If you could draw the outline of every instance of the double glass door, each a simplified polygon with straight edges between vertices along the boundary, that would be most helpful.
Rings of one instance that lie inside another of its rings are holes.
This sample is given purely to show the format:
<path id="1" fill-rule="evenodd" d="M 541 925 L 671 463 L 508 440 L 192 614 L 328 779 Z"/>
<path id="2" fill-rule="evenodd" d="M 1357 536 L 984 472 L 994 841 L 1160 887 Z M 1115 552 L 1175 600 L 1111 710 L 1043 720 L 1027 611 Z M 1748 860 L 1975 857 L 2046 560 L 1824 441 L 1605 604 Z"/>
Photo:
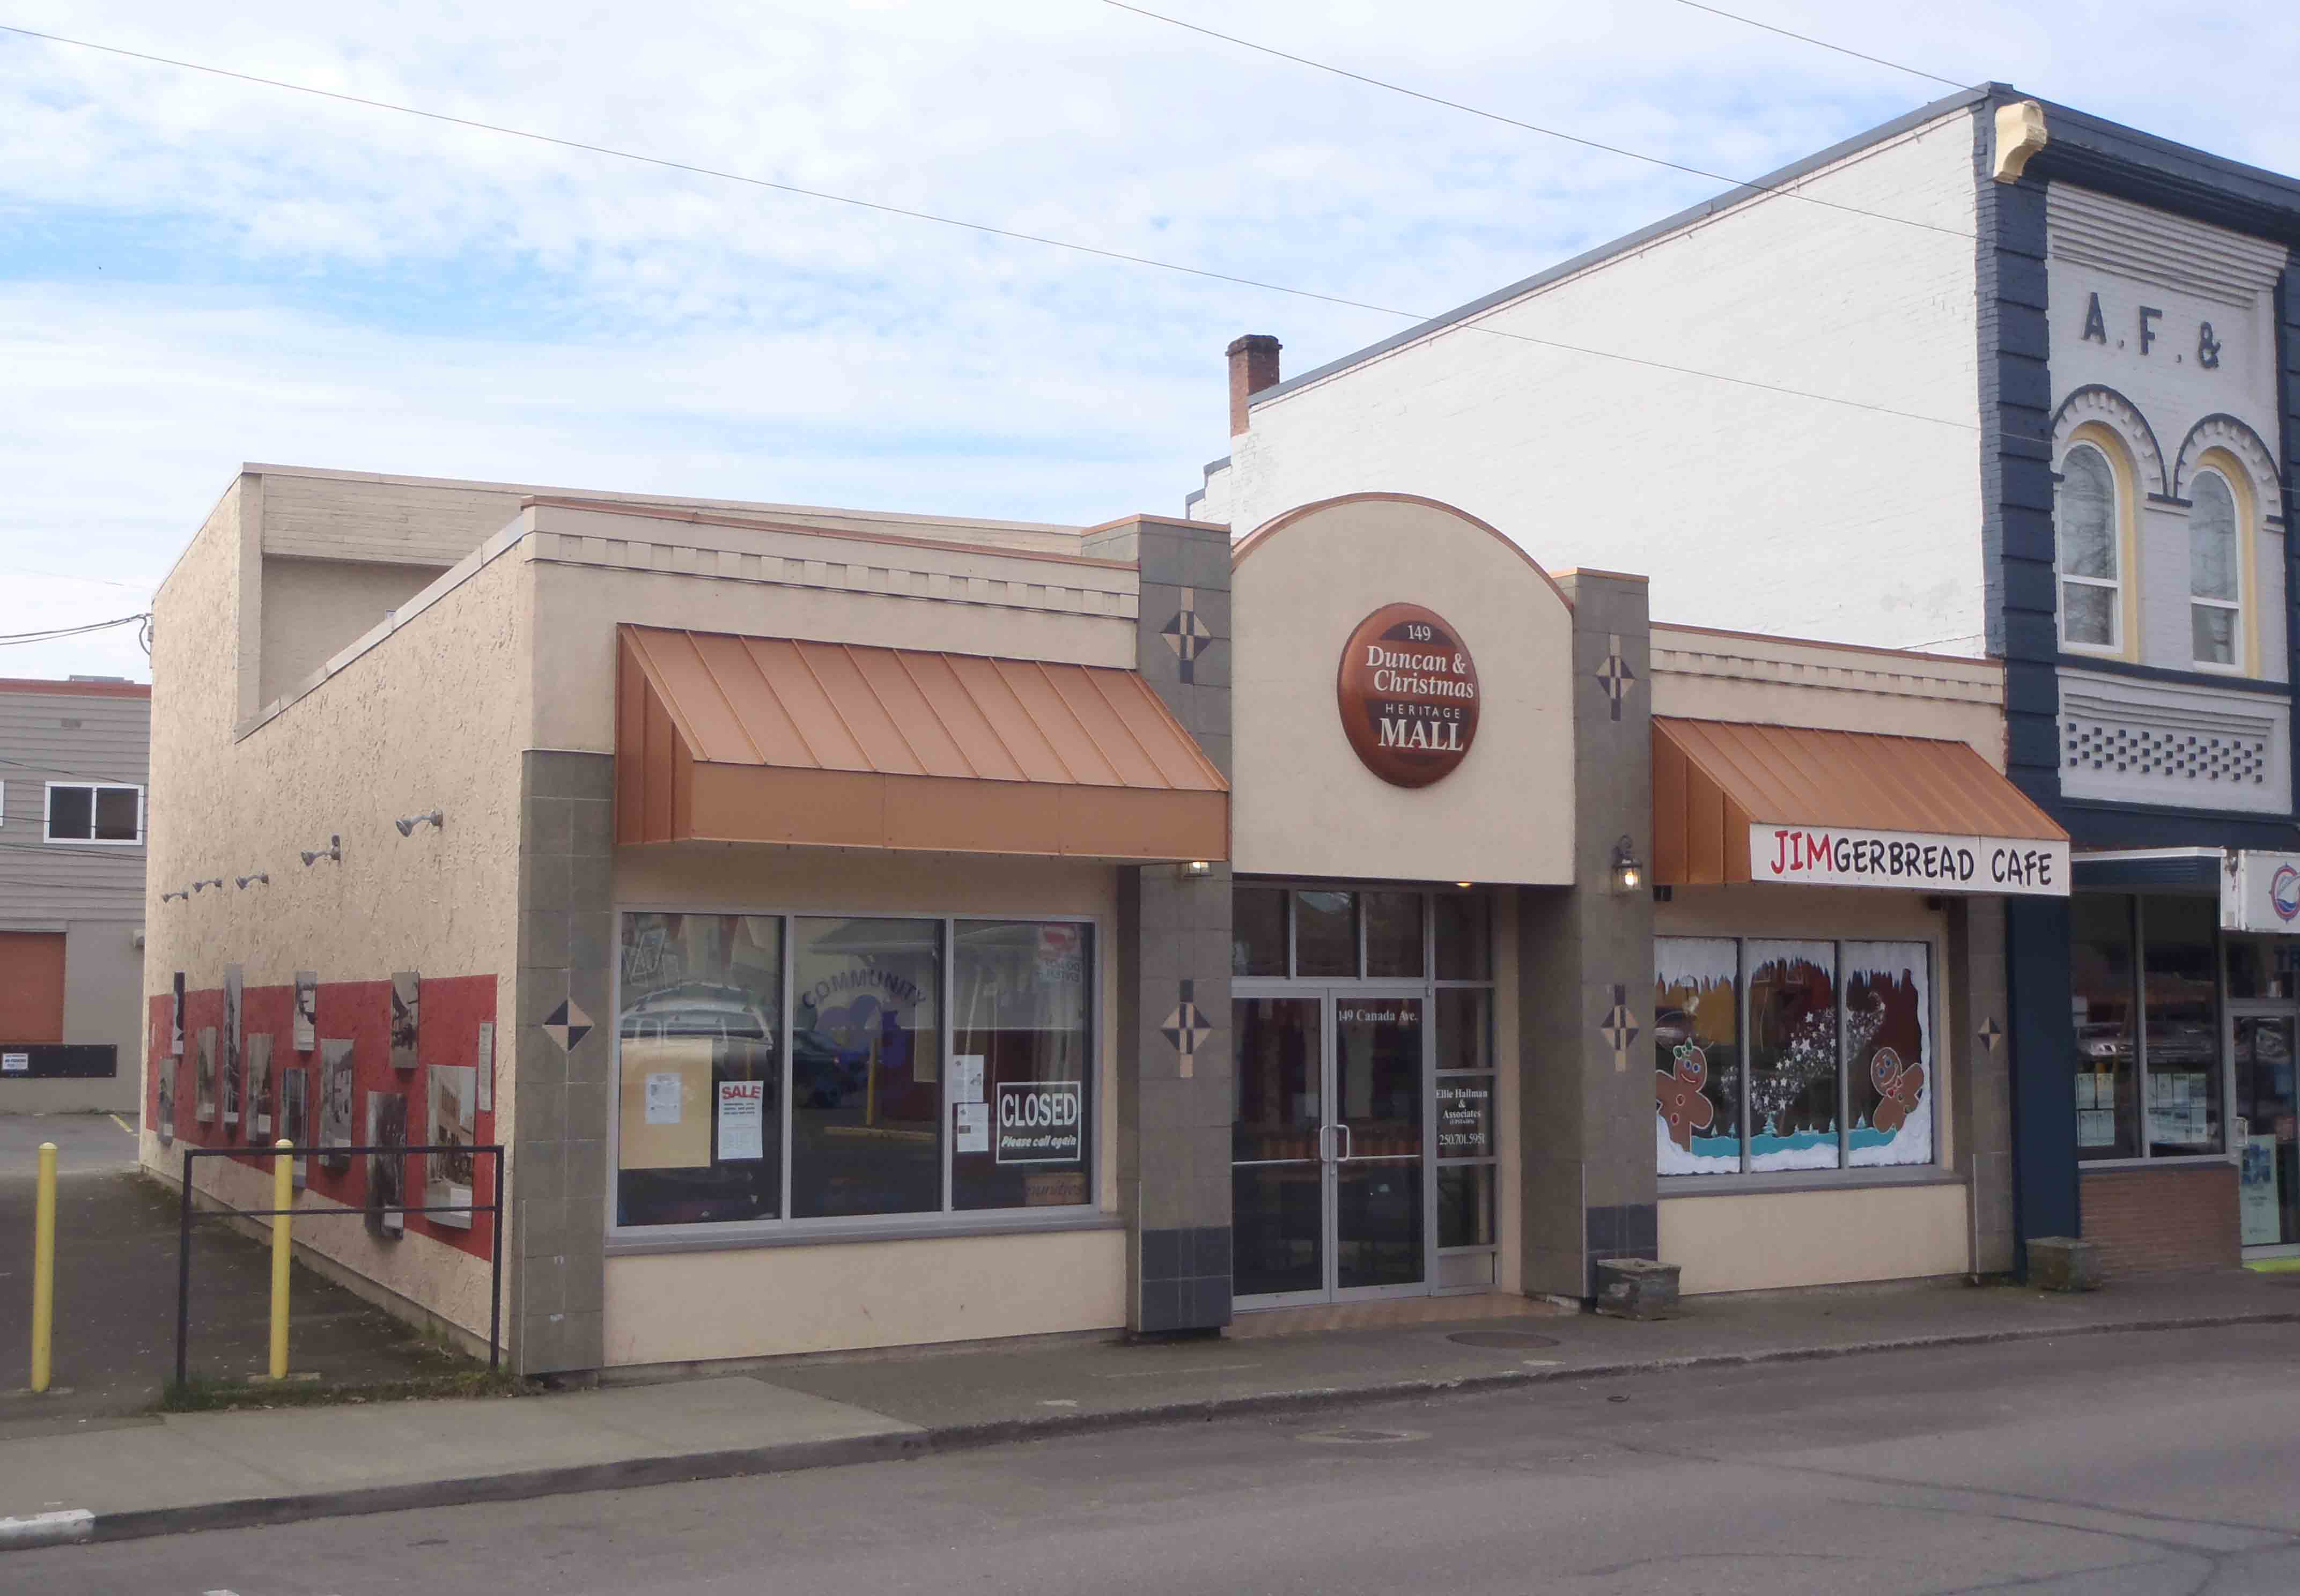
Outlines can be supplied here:
<path id="1" fill-rule="evenodd" d="M 1236 1093 L 1232 1160 L 1234 1291 L 1241 1307 L 1417 1293 L 1428 1290 L 1427 1128 L 1425 1109 L 1429 1015 L 1427 989 L 1391 994 L 1352 986 L 1235 998 Z"/>

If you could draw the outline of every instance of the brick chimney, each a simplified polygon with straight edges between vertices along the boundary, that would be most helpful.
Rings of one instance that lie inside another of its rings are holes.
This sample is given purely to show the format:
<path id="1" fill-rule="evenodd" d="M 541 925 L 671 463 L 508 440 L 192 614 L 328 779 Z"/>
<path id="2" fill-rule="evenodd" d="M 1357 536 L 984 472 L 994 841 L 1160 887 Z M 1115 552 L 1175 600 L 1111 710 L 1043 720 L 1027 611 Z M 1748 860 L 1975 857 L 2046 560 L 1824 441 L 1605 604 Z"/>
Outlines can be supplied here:
<path id="1" fill-rule="evenodd" d="M 1281 347 L 1279 338 L 1269 335 L 1246 335 L 1235 339 L 1228 347 L 1230 406 L 1230 435 L 1235 436 L 1249 430 L 1248 401 L 1251 395 L 1279 383 L 1279 354 Z"/>

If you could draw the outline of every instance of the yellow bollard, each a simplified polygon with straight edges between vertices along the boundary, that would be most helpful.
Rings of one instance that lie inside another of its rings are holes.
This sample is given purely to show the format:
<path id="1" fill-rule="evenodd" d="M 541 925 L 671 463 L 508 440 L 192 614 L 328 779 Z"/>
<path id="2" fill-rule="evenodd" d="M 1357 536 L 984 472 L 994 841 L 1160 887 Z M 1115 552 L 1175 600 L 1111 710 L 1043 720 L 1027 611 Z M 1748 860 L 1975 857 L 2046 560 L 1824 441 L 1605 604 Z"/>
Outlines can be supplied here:
<path id="1" fill-rule="evenodd" d="M 272 1265 L 269 1373 L 273 1381 L 284 1380 L 288 1375 L 291 1241 L 288 1210 L 293 1203 L 291 1142 L 284 1138 L 276 1142 L 273 1168 L 273 1207 L 276 1211 L 272 1218 Z"/>
<path id="2" fill-rule="evenodd" d="M 30 1390 L 37 1393 L 47 1391 L 51 1384 L 57 1160 L 59 1149 L 53 1142 L 40 1143 L 38 1155 L 35 1250 L 32 1301 Z"/>

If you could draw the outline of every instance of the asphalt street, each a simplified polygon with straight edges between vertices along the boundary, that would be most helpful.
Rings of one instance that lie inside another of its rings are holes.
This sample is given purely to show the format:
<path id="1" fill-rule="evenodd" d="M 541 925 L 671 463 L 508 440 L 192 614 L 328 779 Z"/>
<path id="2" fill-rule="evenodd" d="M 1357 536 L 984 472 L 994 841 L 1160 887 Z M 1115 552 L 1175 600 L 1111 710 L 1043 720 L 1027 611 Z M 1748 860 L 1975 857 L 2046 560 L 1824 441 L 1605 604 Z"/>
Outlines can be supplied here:
<path id="1" fill-rule="evenodd" d="M 2269 1326 L 2071 1339 L 1639 1376 L 1296 1416 L 1121 1431 L 899 1463 L 11 1554 L 0 1565 L 6 1588 L 93 1595 L 370 1596 L 373 1592 L 627 1593 L 630 1596 L 804 1591 L 813 1596 L 982 1592 L 1008 1596 L 1354 1593 L 1938 1592 L 2015 1589 L 2036 1596 L 2288 1592 L 2300 1587 L 2300 1329 Z"/>

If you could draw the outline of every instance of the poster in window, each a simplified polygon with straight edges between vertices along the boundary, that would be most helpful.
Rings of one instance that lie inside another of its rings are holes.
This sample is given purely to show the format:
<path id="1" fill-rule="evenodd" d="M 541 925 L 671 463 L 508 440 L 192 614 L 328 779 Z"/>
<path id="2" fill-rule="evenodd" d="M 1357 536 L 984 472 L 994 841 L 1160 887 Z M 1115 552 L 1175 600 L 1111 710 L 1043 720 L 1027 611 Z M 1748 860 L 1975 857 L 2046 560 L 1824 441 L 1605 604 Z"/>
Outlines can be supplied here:
<path id="1" fill-rule="evenodd" d="M 254 1033 L 246 1038 L 246 1103 L 251 1142 L 265 1145 L 271 1140 L 274 1122 L 274 1094 L 276 1087 L 272 1068 L 272 1035 L 268 1033 Z"/>
<path id="2" fill-rule="evenodd" d="M 426 1216 L 439 1226 L 467 1229 L 471 1226 L 476 1156 L 471 1150 L 477 1143 L 475 1095 L 477 1073 L 473 1067 L 433 1065 L 428 1072 L 429 1125 L 425 1139 L 431 1145 L 454 1151 L 427 1154 L 424 1205 L 436 1210 L 460 1209 L 463 1211 L 435 1211 Z"/>
<path id="3" fill-rule="evenodd" d="M 300 970 L 294 975 L 294 998 L 293 1051 L 309 1054 L 317 1045 L 317 1015 L 318 977 L 316 971 Z"/>
<path id="4" fill-rule="evenodd" d="M 620 1166 L 626 1170 L 707 1168 L 712 1162 L 713 1062 L 717 1042 L 709 1035 L 623 1037 L 621 1060 Z"/>
<path id="5" fill-rule="evenodd" d="M 321 1043 L 320 1116 L 318 1144 L 322 1150 L 321 1167 L 330 1173 L 340 1173 L 349 1168 L 349 1155 L 339 1153 L 330 1154 L 325 1150 L 354 1146 L 354 1041 L 346 1039 L 323 1039 Z"/>
<path id="6" fill-rule="evenodd" d="M 392 974 L 390 985 L 389 1034 L 389 1061 L 395 1071 L 412 1071 L 419 1063 L 419 1019 L 420 978 L 416 972 L 402 971 Z"/>
<path id="7" fill-rule="evenodd" d="M 366 1143 L 387 1151 L 367 1154 L 365 1223 L 371 1234 L 390 1240 L 404 1234 L 405 1220 L 405 1157 L 396 1150 L 407 1145 L 407 1098 L 397 1093 L 370 1092 L 367 1096 Z"/>
<path id="8" fill-rule="evenodd" d="M 1750 942 L 1747 945 L 1749 1027 L 1749 1168 L 1753 1173 L 1839 1168 L 1839 1062 L 1835 946 L 1827 942 Z"/>
<path id="9" fill-rule="evenodd" d="M 1738 1174 L 1741 1170 L 1739 1021 L 1737 943 L 1729 938 L 1655 938 L 1656 977 L 1654 1002 L 1656 1168 L 1660 1175 Z"/>
<path id="10" fill-rule="evenodd" d="M 196 1119 L 200 1124 L 212 1123 L 216 1115 L 216 1032 L 214 1027 L 201 1027 L 198 1035 L 195 1066 Z"/>
<path id="11" fill-rule="evenodd" d="M 220 1085 L 222 1109 L 221 1124 L 228 1128 L 239 1126 L 245 1078 L 242 1027 L 243 972 L 239 964 L 227 966 L 224 983 L 224 1024 L 222 1028 Z"/>
<path id="12" fill-rule="evenodd" d="M 768 1092 L 764 1082 L 729 1079 L 717 1084 L 717 1161 L 723 1163 L 759 1160 L 764 1157 L 764 1111 Z"/>
<path id="13" fill-rule="evenodd" d="M 1921 1165 L 1933 1162 L 1933 1056 L 1928 944 L 1921 943 L 1845 943 L 1845 1018 L 1850 1126 L 1848 1164 L 1854 1167 Z"/>

